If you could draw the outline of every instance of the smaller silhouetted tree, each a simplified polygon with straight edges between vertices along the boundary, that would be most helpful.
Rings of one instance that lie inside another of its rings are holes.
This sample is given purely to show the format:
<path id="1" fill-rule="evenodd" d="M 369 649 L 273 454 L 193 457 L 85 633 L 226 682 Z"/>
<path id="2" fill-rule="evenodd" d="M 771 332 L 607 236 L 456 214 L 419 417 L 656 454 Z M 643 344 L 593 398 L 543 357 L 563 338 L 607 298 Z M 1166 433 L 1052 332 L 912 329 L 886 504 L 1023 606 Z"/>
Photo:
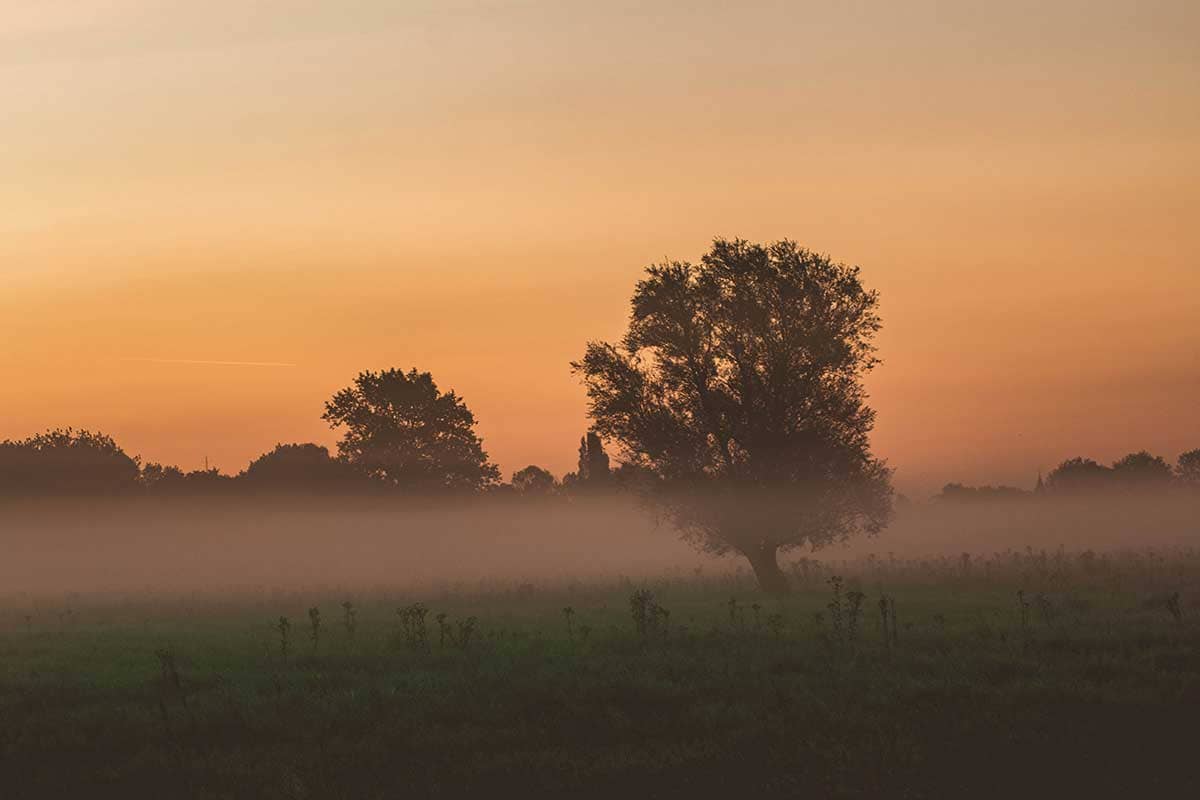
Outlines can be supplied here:
<path id="1" fill-rule="evenodd" d="M 137 461 L 129 456 L 107 435 L 69 428 L 51 430 L 24 440 L 0 442 L 0 494 L 55 494 L 106 495 L 132 492 L 138 488 L 139 467 Z"/>
<path id="2" fill-rule="evenodd" d="M 272 450 L 255 459 L 238 478 L 243 485 L 252 490 L 275 492 L 330 492 L 345 491 L 357 484 L 365 484 L 365 480 L 358 475 L 349 464 L 332 458 L 326 447 L 310 443 L 298 444 L 279 444 Z"/>
<path id="3" fill-rule="evenodd" d="M 146 491 L 152 494 L 170 494 L 182 492 L 186 480 L 184 472 L 177 466 L 163 464 L 155 462 L 150 462 L 142 466 L 139 480 Z"/>
<path id="4" fill-rule="evenodd" d="M 1183 484 L 1195 487 L 1200 487 L 1200 449 L 1195 449 L 1181 454 L 1177 461 L 1176 476 Z"/>
<path id="5" fill-rule="evenodd" d="M 580 460 L 576 471 L 563 477 L 563 486 L 573 489 L 583 489 L 583 491 L 606 488 L 611 485 L 612 471 L 608 466 L 608 455 L 600 438 L 594 431 L 588 431 L 587 435 L 580 438 Z"/>
<path id="6" fill-rule="evenodd" d="M 1112 470 L 1089 458 L 1075 457 L 1064 461 L 1046 476 L 1045 485 L 1047 492 L 1066 493 L 1095 490 L 1110 485 Z"/>
<path id="7" fill-rule="evenodd" d="M 1172 470 L 1166 461 L 1143 450 L 1135 453 L 1130 453 L 1113 463 L 1111 474 L 1117 484 L 1127 488 L 1152 488 L 1166 486 L 1173 478 Z"/>
<path id="8" fill-rule="evenodd" d="M 525 495 L 545 495 L 553 491 L 556 485 L 556 481 L 552 473 L 535 465 L 530 465 L 513 473 L 511 483 L 514 489 L 518 492 Z"/>
<path id="9" fill-rule="evenodd" d="M 594 431 L 588 431 L 587 435 L 580 440 L 580 480 L 596 483 L 608 481 L 608 454 L 604 450 L 604 444 Z"/>
<path id="10" fill-rule="evenodd" d="M 328 401 L 322 418 L 344 432 L 338 446 L 340 458 L 367 476 L 397 488 L 416 491 L 471 490 L 485 489 L 499 479 L 499 469 L 491 462 L 474 430 L 477 420 L 457 393 L 440 391 L 429 372 L 390 370 L 382 372 L 361 372 L 352 384 Z"/>

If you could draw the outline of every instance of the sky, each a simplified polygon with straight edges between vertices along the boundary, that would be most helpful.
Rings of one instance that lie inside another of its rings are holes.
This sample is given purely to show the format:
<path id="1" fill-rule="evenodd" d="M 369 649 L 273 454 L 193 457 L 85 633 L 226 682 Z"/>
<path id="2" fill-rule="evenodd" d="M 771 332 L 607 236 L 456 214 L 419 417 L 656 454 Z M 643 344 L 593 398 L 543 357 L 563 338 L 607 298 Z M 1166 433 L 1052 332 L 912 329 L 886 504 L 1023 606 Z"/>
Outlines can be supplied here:
<path id="1" fill-rule="evenodd" d="M 0 439 L 66 425 L 105 431 L 143 459 L 236 471 L 279 442 L 337 440 L 320 419 L 324 401 L 362 370 L 417 366 L 466 398 L 489 452 L 507 474 L 533 462 L 564 473 L 587 426 L 584 392 L 567 367 L 589 340 L 619 337 L 639 272 L 664 258 L 696 260 L 716 235 L 766 241 L 787 238 L 856 266 L 882 297 L 881 365 L 867 382 L 879 417 L 873 446 L 894 465 L 900 490 L 920 495 L 950 481 L 1031 485 L 1039 470 L 1081 453 L 1106 461 L 1145 447 L 1171 459 L 1200 442 L 1200 4 L 1187 0 L 1017 2 L 668 2 L 288 0 L 41 0 L 0 9 Z"/>

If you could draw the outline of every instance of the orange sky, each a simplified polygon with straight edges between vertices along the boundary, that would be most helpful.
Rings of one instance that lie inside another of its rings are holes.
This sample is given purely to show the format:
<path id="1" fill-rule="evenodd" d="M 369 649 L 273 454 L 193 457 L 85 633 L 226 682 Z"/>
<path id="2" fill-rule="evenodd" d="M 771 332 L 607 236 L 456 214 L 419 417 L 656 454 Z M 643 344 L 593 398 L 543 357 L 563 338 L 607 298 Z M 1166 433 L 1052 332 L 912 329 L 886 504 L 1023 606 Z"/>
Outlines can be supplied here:
<path id="1" fill-rule="evenodd" d="M 104 430 L 143 457 L 197 467 L 205 459 L 232 472 L 278 441 L 334 441 L 319 419 L 323 400 L 363 369 L 418 366 L 468 399 L 490 452 L 507 473 L 532 461 L 565 472 L 585 424 L 583 393 L 566 366 L 588 339 L 619 336 L 640 269 L 666 256 L 695 259 L 716 234 L 763 240 L 787 237 L 857 265 L 884 297 L 883 364 L 870 383 L 879 418 L 875 447 L 897 466 L 900 487 L 920 494 L 948 480 L 1024 482 L 1062 458 L 1083 453 L 1107 460 L 1143 446 L 1171 457 L 1200 443 L 1200 226 L 1200 6 L 1192 2 L 966 2 L 748 3 L 416 2 L 285 0 L 41 0 L 0 15 L 0 439 L 63 424 Z M 295 368 L 165 364 L 136 359 L 288 362 Z"/>

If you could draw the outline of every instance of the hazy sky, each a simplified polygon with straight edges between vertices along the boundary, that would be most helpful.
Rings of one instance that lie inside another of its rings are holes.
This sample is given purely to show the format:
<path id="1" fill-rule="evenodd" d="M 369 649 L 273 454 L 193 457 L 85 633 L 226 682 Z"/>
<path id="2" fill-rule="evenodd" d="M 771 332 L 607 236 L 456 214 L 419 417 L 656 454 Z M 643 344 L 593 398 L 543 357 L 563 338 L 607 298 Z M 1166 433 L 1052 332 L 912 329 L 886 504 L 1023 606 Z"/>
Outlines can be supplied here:
<path id="1" fill-rule="evenodd" d="M 1146 446 L 1169 457 L 1200 444 L 1200 7 L 1194 0 L 1054 2 L 492 2 L 348 0 L 37 0 L 0 9 L 0 439 L 64 424 L 104 430 L 147 459 L 237 469 L 278 441 L 334 441 L 319 418 L 323 401 L 362 369 L 418 366 L 466 397 L 490 452 L 507 473 L 531 462 L 566 471 L 585 425 L 583 392 L 566 367 L 589 339 L 619 336 L 640 269 L 665 257 L 695 259 L 716 235 L 768 240 L 786 237 L 859 266 L 883 298 L 882 366 L 869 382 L 879 417 L 875 447 L 897 467 L 900 487 L 919 493 L 948 480 L 1030 483 L 1036 470 L 1078 453 L 1108 460 Z M 162 362 L 169 360 L 280 363 L 292 367 Z"/>

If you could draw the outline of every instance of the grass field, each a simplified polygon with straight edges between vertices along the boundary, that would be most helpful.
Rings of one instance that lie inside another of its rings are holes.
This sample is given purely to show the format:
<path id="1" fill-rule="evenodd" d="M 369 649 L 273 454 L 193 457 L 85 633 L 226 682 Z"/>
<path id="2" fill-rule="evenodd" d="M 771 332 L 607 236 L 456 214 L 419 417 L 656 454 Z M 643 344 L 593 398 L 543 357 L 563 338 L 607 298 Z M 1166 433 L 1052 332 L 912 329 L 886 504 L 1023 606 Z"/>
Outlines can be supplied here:
<path id="1" fill-rule="evenodd" d="M 364 798 L 446 796 L 608 797 L 625 796 L 863 797 L 1142 796 L 1200 786 L 1196 747 L 1200 707 L 1200 553 L 1177 551 L 1166 554 L 1008 553 L 972 559 L 793 564 L 796 591 L 780 600 L 759 596 L 747 575 L 673 575 L 658 580 L 432 587 L 420 593 L 238 590 L 180 595 L 5 597 L 0 640 L 0 796 L 12 797 Z M 320 613 L 315 640 L 310 608 Z"/>

